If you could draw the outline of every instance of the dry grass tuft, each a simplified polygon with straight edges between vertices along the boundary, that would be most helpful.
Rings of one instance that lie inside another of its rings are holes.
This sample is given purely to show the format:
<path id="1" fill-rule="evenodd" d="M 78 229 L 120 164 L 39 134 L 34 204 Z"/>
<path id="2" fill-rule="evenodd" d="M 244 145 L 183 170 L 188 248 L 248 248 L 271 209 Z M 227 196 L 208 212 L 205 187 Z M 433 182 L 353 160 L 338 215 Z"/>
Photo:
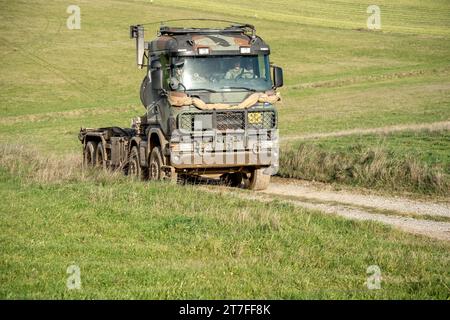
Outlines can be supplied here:
<path id="1" fill-rule="evenodd" d="M 84 170 L 82 167 L 82 158 L 80 154 L 68 154 L 64 156 L 44 156 L 34 149 L 28 146 L 12 144 L 0 144 L 0 166 L 14 176 L 19 176 L 22 181 L 29 183 L 58 183 L 72 181 L 85 181 L 92 179 L 101 182 L 111 181 L 121 176 L 120 172 L 113 172 L 101 170 Z"/>
<path id="2" fill-rule="evenodd" d="M 381 147 L 373 148 L 368 148 L 364 150 L 354 150 L 354 152 L 333 152 L 325 150 L 311 144 L 303 143 L 296 149 L 288 146 L 281 151 L 279 175 L 283 177 L 296 178 L 331 183 L 335 182 L 362 186 L 372 188 L 402 191 L 444 195 L 450 193 L 450 184 L 449 177 L 438 167 L 432 167 L 412 157 L 399 157 Z"/>

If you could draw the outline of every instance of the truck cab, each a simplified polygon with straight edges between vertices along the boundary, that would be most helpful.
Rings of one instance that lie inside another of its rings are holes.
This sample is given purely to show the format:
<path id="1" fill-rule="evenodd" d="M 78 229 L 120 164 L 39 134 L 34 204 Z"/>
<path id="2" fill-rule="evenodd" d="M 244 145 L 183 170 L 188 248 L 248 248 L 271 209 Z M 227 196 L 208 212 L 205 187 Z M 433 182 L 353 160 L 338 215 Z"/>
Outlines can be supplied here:
<path id="1" fill-rule="evenodd" d="M 86 165 L 116 168 L 122 168 L 126 174 L 153 180 L 167 179 L 176 181 L 179 177 L 196 176 L 207 176 L 218 177 L 229 185 L 246 187 L 255 190 L 267 189 L 271 176 L 278 170 L 278 119 L 275 104 L 281 99 L 276 89 L 283 85 L 282 69 L 269 63 L 270 48 L 256 33 L 254 26 L 245 24 L 233 25 L 222 29 L 200 28 L 182 28 L 161 26 L 157 38 L 145 43 L 143 25 L 130 26 L 130 36 L 136 40 L 136 62 L 139 68 L 147 70 L 141 85 L 140 98 L 146 111 L 144 115 L 133 120 L 131 129 L 119 128 L 82 129 L 80 135 Z"/>

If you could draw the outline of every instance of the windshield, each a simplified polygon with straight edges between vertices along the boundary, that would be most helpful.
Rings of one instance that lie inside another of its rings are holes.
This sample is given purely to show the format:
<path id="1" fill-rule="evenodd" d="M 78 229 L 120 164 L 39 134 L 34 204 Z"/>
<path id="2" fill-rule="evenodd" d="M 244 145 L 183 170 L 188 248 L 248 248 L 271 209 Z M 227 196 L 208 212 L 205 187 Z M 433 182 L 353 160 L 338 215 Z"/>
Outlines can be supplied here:
<path id="1" fill-rule="evenodd" d="M 257 56 L 223 56 L 191 57 L 179 58 L 175 61 L 172 76 L 182 83 L 179 89 L 188 91 L 203 90 L 222 92 L 231 90 L 264 91 L 271 89 L 272 85 L 270 77 L 269 66 L 269 60 L 267 55 L 259 55 Z"/>

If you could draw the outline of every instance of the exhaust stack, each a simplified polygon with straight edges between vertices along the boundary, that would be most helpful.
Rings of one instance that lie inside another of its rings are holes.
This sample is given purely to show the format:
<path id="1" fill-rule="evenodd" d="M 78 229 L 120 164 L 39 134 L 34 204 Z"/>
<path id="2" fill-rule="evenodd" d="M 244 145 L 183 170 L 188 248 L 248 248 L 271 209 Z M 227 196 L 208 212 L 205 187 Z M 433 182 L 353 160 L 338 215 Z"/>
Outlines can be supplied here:
<path id="1" fill-rule="evenodd" d="M 140 25 L 132 25 L 134 26 L 130 26 L 130 38 L 135 38 L 136 40 L 136 62 L 139 69 L 142 69 L 144 65 L 145 46 L 144 37 L 144 27 Z"/>

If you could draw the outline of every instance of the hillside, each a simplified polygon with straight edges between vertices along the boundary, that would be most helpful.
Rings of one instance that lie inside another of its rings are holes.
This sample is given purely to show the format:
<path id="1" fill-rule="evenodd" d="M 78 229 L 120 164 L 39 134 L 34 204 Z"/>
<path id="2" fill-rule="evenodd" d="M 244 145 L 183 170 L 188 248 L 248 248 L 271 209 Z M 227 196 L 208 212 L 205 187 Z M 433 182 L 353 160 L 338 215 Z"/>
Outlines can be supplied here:
<path id="1" fill-rule="evenodd" d="M 296 206 L 283 197 L 258 200 L 243 192 L 237 198 L 230 189 L 132 181 L 114 173 L 85 172 L 80 170 L 81 146 L 77 138 L 80 127 L 128 126 L 132 117 L 145 113 L 137 94 L 145 71 L 136 69 L 134 41 L 128 38 L 130 24 L 157 22 L 146 26 L 146 39 L 154 37 L 160 20 L 202 17 L 242 21 L 254 24 L 258 32 L 271 46 L 271 61 L 284 68 L 285 84 L 281 91 L 283 98 L 278 110 L 284 163 L 280 176 L 324 182 L 332 188 L 365 188 L 362 192 L 431 199 L 448 205 L 450 169 L 450 2 L 443 0 L 425 2 L 417 0 L 380 1 L 382 30 L 369 32 L 366 27 L 368 1 L 259 1 L 257 8 L 244 1 L 80 0 L 81 30 L 66 29 L 68 1 L 0 1 L 0 198 L 0 298 L 268 298 L 279 299 L 318 298 L 418 298 L 449 299 L 449 242 L 411 234 L 371 221 L 355 221 Z M 69 291 L 66 287 L 67 267 L 73 263 L 81 267 L 82 290 Z M 379 265 L 383 275 L 382 290 L 368 290 L 365 284 L 369 265 Z"/>

